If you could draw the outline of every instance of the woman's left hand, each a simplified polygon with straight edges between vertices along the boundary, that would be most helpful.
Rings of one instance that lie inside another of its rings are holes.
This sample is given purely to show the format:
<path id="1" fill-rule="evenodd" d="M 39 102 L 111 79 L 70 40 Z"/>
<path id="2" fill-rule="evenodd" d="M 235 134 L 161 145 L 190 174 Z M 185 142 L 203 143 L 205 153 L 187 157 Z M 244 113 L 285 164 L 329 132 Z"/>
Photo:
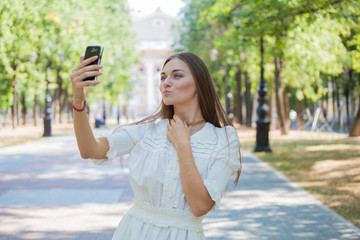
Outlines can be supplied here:
<path id="1" fill-rule="evenodd" d="M 190 132 L 188 127 L 186 123 L 181 120 L 181 118 L 176 115 L 174 115 L 172 120 L 170 120 L 170 122 L 167 127 L 167 135 L 171 143 L 174 145 L 174 146 L 176 150 L 179 146 L 186 145 L 190 144 Z"/>

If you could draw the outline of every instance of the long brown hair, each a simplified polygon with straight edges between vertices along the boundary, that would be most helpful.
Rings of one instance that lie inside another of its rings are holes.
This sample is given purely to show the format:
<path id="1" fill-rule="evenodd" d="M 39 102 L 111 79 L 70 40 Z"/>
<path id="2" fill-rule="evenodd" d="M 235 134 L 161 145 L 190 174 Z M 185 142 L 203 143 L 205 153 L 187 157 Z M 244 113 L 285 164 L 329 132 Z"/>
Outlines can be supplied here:
<path id="1" fill-rule="evenodd" d="M 210 73 L 204 62 L 200 58 L 194 54 L 190 52 L 182 52 L 171 55 L 164 63 L 163 67 L 164 69 L 165 65 L 173 59 L 177 58 L 183 61 L 189 68 L 195 81 L 197 91 L 198 95 L 199 105 L 203 116 L 206 121 L 211 123 L 217 127 L 233 126 L 232 122 L 224 110 L 220 102 L 218 95 L 216 91 L 214 82 L 211 77 Z M 136 124 L 145 122 L 154 121 L 157 119 L 172 119 L 174 114 L 174 109 L 173 105 L 166 105 L 162 102 L 160 107 L 155 111 L 155 113 L 135 123 Z M 242 161 L 240 149 L 239 148 L 240 156 L 240 168 L 237 173 L 237 177 L 234 183 L 236 185 L 240 177 Z"/>

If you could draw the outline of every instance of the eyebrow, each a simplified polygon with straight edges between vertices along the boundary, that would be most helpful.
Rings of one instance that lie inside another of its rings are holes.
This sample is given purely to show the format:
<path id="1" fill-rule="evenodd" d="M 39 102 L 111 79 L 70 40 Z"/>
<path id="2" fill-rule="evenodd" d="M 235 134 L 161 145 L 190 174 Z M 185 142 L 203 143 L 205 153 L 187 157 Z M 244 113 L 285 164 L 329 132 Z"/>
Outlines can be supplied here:
<path id="1" fill-rule="evenodd" d="M 173 73 L 179 71 L 181 71 L 186 72 L 184 70 L 180 69 L 175 69 L 171 72 Z M 161 72 L 161 76 L 163 74 L 167 74 L 165 72 Z"/>

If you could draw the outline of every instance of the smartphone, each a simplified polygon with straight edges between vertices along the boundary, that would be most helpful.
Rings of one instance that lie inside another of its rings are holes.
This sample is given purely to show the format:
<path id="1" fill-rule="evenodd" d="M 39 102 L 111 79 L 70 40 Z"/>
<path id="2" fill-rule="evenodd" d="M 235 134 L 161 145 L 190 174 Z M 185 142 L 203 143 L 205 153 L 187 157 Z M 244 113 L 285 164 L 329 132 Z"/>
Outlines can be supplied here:
<path id="1" fill-rule="evenodd" d="M 101 61 L 103 50 L 104 49 L 102 46 L 98 45 L 91 45 L 87 46 L 84 57 L 84 60 L 97 55 L 98 57 L 98 59 L 94 61 L 87 65 L 87 66 L 92 65 L 98 65 L 102 62 Z M 95 78 L 95 76 L 93 77 L 89 77 L 84 79 L 83 81 L 93 80 L 97 80 L 97 75 Z"/>

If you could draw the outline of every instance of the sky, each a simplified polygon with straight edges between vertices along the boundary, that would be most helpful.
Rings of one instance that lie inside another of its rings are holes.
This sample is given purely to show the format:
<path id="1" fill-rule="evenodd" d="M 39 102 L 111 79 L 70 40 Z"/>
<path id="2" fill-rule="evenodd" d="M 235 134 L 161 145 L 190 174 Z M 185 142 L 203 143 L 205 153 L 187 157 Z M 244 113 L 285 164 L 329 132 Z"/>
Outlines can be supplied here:
<path id="1" fill-rule="evenodd" d="M 132 13 L 137 17 L 141 17 L 152 13 L 155 12 L 158 7 L 166 14 L 173 16 L 176 16 L 181 8 L 185 5 L 184 4 L 181 0 L 128 0 L 129 5 L 131 10 L 133 10 Z"/>

